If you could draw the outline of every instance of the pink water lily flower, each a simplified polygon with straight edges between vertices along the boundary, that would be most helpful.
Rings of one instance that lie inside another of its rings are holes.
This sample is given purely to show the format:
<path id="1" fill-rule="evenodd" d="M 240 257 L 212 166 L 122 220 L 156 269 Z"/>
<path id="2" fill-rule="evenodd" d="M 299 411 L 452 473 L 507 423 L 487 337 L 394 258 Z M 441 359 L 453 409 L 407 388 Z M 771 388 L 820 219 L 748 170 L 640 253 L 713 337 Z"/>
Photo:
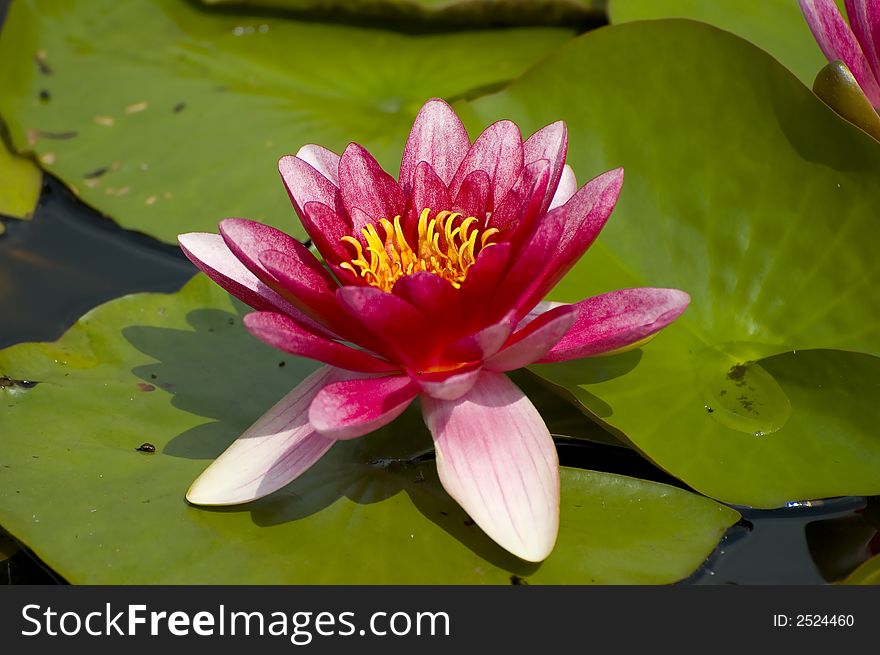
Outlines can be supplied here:
<path id="1" fill-rule="evenodd" d="M 848 68 L 869 101 L 876 108 L 880 108 L 880 0 L 845 0 L 845 6 L 850 24 L 845 20 L 834 0 L 798 0 L 803 14 L 822 51 L 829 61 L 842 61 Z"/>
<path id="2" fill-rule="evenodd" d="M 566 165 L 567 131 L 562 121 L 547 126 L 523 142 L 517 125 L 507 120 L 490 125 L 472 144 L 459 118 L 445 102 L 434 98 L 422 106 L 406 143 L 397 181 L 361 146 L 351 143 L 341 156 L 312 144 L 279 161 L 280 172 L 301 221 L 324 260 L 324 265 L 301 243 L 277 229 L 236 217 L 220 222 L 220 234 L 192 233 L 178 237 L 185 254 L 218 284 L 257 310 L 243 319 L 250 333 L 280 350 L 326 363 L 283 398 L 227 449 L 193 484 L 186 498 L 198 505 L 225 505 L 249 502 L 285 486 L 315 463 L 336 441 L 360 437 L 394 420 L 417 397 L 435 445 L 437 473 L 446 490 L 493 540 L 524 560 L 540 561 L 550 553 L 557 537 L 560 487 L 557 452 L 548 429 L 532 403 L 503 373 L 536 362 L 556 362 L 597 355 L 636 345 L 674 320 L 688 306 L 688 294 L 674 289 L 646 288 L 619 290 L 571 304 L 540 302 L 596 238 L 616 203 L 624 175 L 621 168 L 604 173 L 578 189 L 572 169 Z"/>

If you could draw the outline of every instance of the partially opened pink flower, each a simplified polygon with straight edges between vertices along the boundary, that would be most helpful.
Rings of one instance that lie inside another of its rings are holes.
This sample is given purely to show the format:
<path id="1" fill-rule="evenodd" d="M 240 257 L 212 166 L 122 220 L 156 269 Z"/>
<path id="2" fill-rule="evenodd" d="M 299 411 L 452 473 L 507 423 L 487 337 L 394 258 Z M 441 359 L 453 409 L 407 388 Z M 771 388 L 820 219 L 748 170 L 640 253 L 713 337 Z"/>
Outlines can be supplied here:
<path id="1" fill-rule="evenodd" d="M 673 321 L 688 306 L 689 295 L 679 290 L 650 288 L 619 290 L 573 304 L 539 302 L 593 242 L 615 205 L 624 176 L 621 169 L 604 173 L 578 190 L 572 169 L 566 165 L 567 133 L 563 122 L 547 126 L 523 142 L 516 124 L 506 120 L 491 125 L 472 144 L 458 117 L 444 101 L 433 99 L 420 110 L 405 147 L 398 181 L 388 175 L 362 146 L 350 144 L 341 157 L 313 144 L 279 161 L 280 172 L 296 210 L 326 264 L 319 262 L 300 242 L 273 228 L 243 219 L 224 219 L 219 234 L 189 233 L 178 238 L 186 255 L 216 282 L 257 310 L 244 318 L 250 333 L 283 351 L 327 363 L 293 390 L 225 451 L 193 484 L 186 497 L 194 504 L 223 505 L 247 502 L 275 491 L 303 473 L 337 441 L 362 436 L 394 420 L 417 396 L 435 444 L 437 468 L 442 485 L 492 539 L 524 560 L 541 561 L 552 551 L 558 530 L 559 478 L 557 452 L 546 426 L 531 402 L 503 373 L 536 362 L 555 362 L 597 355 L 635 345 Z"/>
<path id="2" fill-rule="evenodd" d="M 880 108 L 880 0 L 845 0 L 845 6 L 850 24 L 845 20 L 834 0 L 798 0 L 803 14 L 822 51 L 829 61 L 843 61 L 874 108 Z"/>

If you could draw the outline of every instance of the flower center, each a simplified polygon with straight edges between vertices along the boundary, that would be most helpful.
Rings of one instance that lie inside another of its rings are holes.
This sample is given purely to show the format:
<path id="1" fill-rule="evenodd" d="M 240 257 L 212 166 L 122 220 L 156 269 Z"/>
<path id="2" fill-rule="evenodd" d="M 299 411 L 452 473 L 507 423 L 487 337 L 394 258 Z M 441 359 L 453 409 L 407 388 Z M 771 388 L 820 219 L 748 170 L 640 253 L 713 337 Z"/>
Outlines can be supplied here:
<path id="1" fill-rule="evenodd" d="M 490 240 L 499 231 L 494 228 L 482 230 L 475 226 L 479 219 L 471 216 L 460 220 L 462 214 L 442 211 L 429 220 L 431 210 L 426 208 L 421 211 L 418 223 L 418 241 L 414 248 L 407 242 L 400 224 L 400 216 L 396 216 L 392 222 L 382 217 L 378 222 L 385 234 L 381 238 L 374 224 L 367 225 L 362 231 L 367 245 L 365 253 L 360 241 L 350 235 L 341 238 L 355 250 L 356 256 L 349 262 L 341 263 L 341 267 L 363 278 L 368 284 L 389 292 L 399 278 L 421 271 L 428 272 L 447 280 L 456 288 L 460 287 L 480 251 L 496 243 Z"/>

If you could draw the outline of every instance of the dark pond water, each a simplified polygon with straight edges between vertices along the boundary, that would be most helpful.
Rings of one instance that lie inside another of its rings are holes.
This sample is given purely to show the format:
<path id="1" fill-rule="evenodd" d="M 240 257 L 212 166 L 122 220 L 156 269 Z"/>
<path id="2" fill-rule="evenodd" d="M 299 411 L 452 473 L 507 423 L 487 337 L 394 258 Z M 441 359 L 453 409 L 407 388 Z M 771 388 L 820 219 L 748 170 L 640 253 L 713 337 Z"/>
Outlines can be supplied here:
<path id="1" fill-rule="evenodd" d="M 61 184 L 50 178 L 45 184 L 37 213 L 32 221 L 3 220 L 7 229 L 0 242 L 0 348 L 23 341 L 54 340 L 89 308 L 124 294 L 141 291 L 175 291 L 196 272 L 176 248 L 122 229 L 75 199 Z M 739 507 L 744 519 L 729 530 L 714 553 L 684 584 L 819 584 L 840 579 L 873 553 L 880 552 L 880 538 L 874 526 L 880 513 L 880 498 L 853 497 L 799 504 L 773 511 L 757 511 Z M 683 485 L 628 448 L 562 438 L 558 443 L 562 464 L 618 473 L 679 486 Z M 65 582 L 25 550 L 0 564 L 0 584 Z"/>

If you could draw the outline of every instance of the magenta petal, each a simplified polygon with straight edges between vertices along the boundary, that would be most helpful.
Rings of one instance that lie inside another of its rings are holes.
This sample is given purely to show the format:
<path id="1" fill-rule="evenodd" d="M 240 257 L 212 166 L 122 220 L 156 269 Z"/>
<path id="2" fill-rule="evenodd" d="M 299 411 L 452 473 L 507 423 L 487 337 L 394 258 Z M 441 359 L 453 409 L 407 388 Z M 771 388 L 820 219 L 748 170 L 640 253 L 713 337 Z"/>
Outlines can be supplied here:
<path id="1" fill-rule="evenodd" d="M 829 61 L 840 60 L 848 67 L 870 101 L 875 107 L 880 105 L 880 85 L 859 42 L 840 12 L 834 0 L 798 0 L 802 11 L 811 30 L 821 49 Z M 861 22 L 859 12 L 855 12 L 856 21 Z"/>
<path id="2" fill-rule="evenodd" d="M 413 364 L 416 357 L 430 357 L 433 344 L 424 339 L 433 333 L 425 317 L 412 305 L 396 295 L 371 287 L 344 286 L 337 290 L 336 294 L 338 302 L 354 321 L 357 326 L 378 343 L 376 350 L 390 359 L 405 365 Z"/>
<path id="3" fill-rule="evenodd" d="M 571 329 L 541 361 L 542 363 L 563 361 L 596 355 L 630 346 L 654 334 L 671 323 L 685 310 L 691 300 L 688 294 L 676 289 L 648 288 L 634 288 L 615 291 L 581 301 L 573 306 L 577 309 L 578 317 Z"/>
<path id="4" fill-rule="evenodd" d="M 559 183 L 552 198 L 548 209 L 552 210 L 566 203 L 574 194 L 577 190 L 577 182 L 575 174 L 572 168 L 566 164 L 563 169 Z"/>
<path id="5" fill-rule="evenodd" d="M 404 222 L 404 230 L 407 240 L 412 244 L 417 243 L 417 227 L 419 216 L 423 209 L 427 208 L 431 209 L 431 217 L 435 216 L 439 211 L 449 211 L 452 205 L 447 187 L 427 162 L 420 162 L 416 168 L 412 177 L 411 193 L 408 199 L 406 216 Z"/>
<path id="6" fill-rule="evenodd" d="M 177 236 L 180 246 L 186 256 L 215 282 L 224 289 L 257 310 L 278 311 L 297 317 L 301 316 L 301 312 L 262 282 L 236 258 L 218 234 L 200 233 L 188 233 Z"/>
<path id="7" fill-rule="evenodd" d="M 526 140 L 523 145 L 525 166 L 543 159 L 548 160 L 550 164 L 550 176 L 544 200 L 541 204 L 542 212 L 547 209 L 561 178 L 567 151 L 567 129 L 565 123 L 560 120 L 541 129 Z"/>
<path id="8" fill-rule="evenodd" d="M 466 362 L 480 361 L 497 353 L 508 339 L 517 323 L 517 318 L 514 313 L 509 313 L 495 323 L 481 329 L 454 342 L 447 347 L 444 353 L 449 360 Z"/>
<path id="9" fill-rule="evenodd" d="M 340 157 L 335 153 L 321 146 L 312 144 L 306 144 L 296 153 L 296 157 L 306 162 L 325 177 L 336 186 L 338 186 L 338 169 Z"/>
<path id="10" fill-rule="evenodd" d="M 346 370 L 371 373 L 387 373 L 399 370 L 398 367 L 367 352 L 355 349 L 333 340 L 329 340 L 310 331 L 286 316 L 270 312 L 249 313 L 244 319 L 244 325 L 251 334 L 271 346 L 288 353 L 298 356 L 313 359 Z"/>
<path id="11" fill-rule="evenodd" d="M 385 172 L 368 151 L 358 144 L 351 143 L 345 150 L 340 160 L 339 167 L 340 190 L 343 202 L 352 220 L 353 231 L 357 236 L 365 226 L 352 215 L 352 210 L 357 207 L 373 223 L 382 217 L 392 221 L 395 216 L 402 215 L 404 208 L 404 194 L 395 180 Z"/>
<path id="12" fill-rule="evenodd" d="M 330 367 L 322 367 L 297 386 L 259 419 L 204 471 L 191 486 L 187 494 L 187 501 L 199 505 L 228 505 L 244 503 L 264 496 L 283 487 L 308 469 L 333 445 L 334 441 L 317 433 L 308 421 L 308 408 L 318 391 L 327 384 L 342 379 L 348 375 Z"/>
<path id="13" fill-rule="evenodd" d="M 392 376 L 388 377 L 353 379 L 327 385 L 316 396 L 309 407 L 309 421 L 318 432 L 326 437 L 339 440 L 352 439 L 373 431 L 391 422 L 403 412 L 417 394 L 416 388 L 408 376 Z"/>
<path id="14" fill-rule="evenodd" d="M 415 171 L 420 162 L 427 162 L 445 185 L 449 184 L 470 147 L 470 141 L 467 133 L 459 118 L 448 104 L 440 99 L 434 98 L 425 103 L 416 118 L 405 146 L 400 169 L 399 181 L 402 188 L 408 191 Z"/>
<path id="15" fill-rule="evenodd" d="M 541 211 L 546 196 L 551 172 L 549 160 L 543 159 L 531 163 L 524 167 L 517 181 L 492 214 L 487 225 L 501 231 L 499 237 L 517 246 L 522 239 L 528 234 Z"/>
<path id="16" fill-rule="evenodd" d="M 423 374 L 417 378 L 419 388 L 423 393 L 435 399 L 444 400 L 456 400 L 469 392 L 477 382 L 482 370 L 482 366 L 475 366 L 453 374 L 444 373 L 440 374 L 435 373 Z"/>
<path id="17" fill-rule="evenodd" d="M 516 556 L 529 561 L 541 561 L 547 557 L 555 544 L 558 528 L 560 486 L 558 460 L 554 443 L 540 415 L 525 395 L 502 374 L 484 372 L 468 395 L 454 401 L 445 401 L 423 396 L 422 405 L 425 421 L 434 438 L 438 474 L 445 489 L 465 510 L 487 535 Z"/>
<path id="18" fill-rule="evenodd" d="M 454 211 L 462 213 L 466 217 L 472 216 L 478 218 L 481 226 L 484 225 L 487 215 L 493 202 L 490 177 L 485 171 L 478 170 L 472 172 L 465 177 L 455 198 L 453 204 Z"/>
<path id="19" fill-rule="evenodd" d="M 475 170 L 481 170 L 487 173 L 491 182 L 492 196 L 496 204 L 500 202 L 516 181 L 523 166 L 523 149 L 521 135 L 517 126 L 511 121 L 503 120 L 490 125 L 477 139 L 462 162 L 450 185 L 451 196 L 457 197 L 465 178 Z"/>
<path id="20" fill-rule="evenodd" d="M 332 208 L 319 202 L 309 202 L 305 206 L 301 215 L 301 221 L 315 246 L 327 262 L 335 264 L 350 260 L 355 253 L 348 250 L 342 241 L 342 236 L 350 236 L 352 232 L 352 226 L 349 217 L 342 217 Z"/>
<path id="21" fill-rule="evenodd" d="M 557 236 L 557 244 L 552 258 L 548 262 L 529 296 L 521 304 L 526 308 L 530 308 L 545 296 L 572 267 L 595 240 L 610 216 L 617 201 L 623 183 L 624 173 L 622 167 L 599 175 L 581 188 L 568 202 L 549 213 L 544 220 L 549 221 L 558 217 L 562 217 L 562 227 Z"/>
<path id="22" fill-rule="evenodd" d="M 561 340 L 574 324 L 577 314 L 575 306 L 563 305 L 547 312 L 534 320 L 514 334 L 502 350 L 485 361 L 484 365 L 487 370 L 502 372 L 518 369 L 541 359 Z"/>
<path id="23" fill-rule="evenodd" d="M 319 202 L 329 207 L 336 209 L 340 208 L 339 190 L 335 184 L 304 160 L 294 156 L 285 156 L 280 159 L 278 165 L 281 176 L 296 211 L 301 218 L 305 217 L 304 207 L 311 202 Z"/>
<path id="24" fill-rule="evenodd" d="M 392 292 L 419 310 L 437 330 L 445 332 L 459 324 L 461 309 L 458 292 L 447 280 L 426 271 L 419 271 L 413 274 L 402 277 L 395 283 Z"/>
<path id="25" fill-rule="evenodd" d="M 845 4 L 850 26 L 867 59 L 875 79 L 880 81 L 880 57 L 877 49 L 880 44 L 877 39 L 880 34 L 880 0 L 846 0 Z"/>

